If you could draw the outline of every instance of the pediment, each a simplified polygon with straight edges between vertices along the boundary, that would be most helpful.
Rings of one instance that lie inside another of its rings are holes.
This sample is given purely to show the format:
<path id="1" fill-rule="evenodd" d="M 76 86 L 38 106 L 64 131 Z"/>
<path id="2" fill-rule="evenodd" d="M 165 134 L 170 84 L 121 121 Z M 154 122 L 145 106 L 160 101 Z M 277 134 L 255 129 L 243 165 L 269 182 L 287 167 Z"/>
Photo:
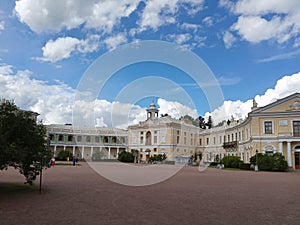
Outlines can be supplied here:
<path id="1" fill-rule="evenodd" d="M 276 113 L 295 112 L 300 112 L 300 93 L 296 93 L 283 98 L 278 100 L 265 106 L 259 108 L 251 112 L 251 114 L 266 113 Z"/>

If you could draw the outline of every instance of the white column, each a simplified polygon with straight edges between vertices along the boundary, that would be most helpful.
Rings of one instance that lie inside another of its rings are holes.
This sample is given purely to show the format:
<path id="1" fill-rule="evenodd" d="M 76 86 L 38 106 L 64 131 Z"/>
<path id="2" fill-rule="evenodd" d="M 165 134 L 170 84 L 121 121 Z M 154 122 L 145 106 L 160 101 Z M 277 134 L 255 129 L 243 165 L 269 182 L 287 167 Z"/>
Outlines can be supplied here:
<path id="1" fill-rule="evenodd" d="M 110 152 L 111 154 L 110 150 L 111 152 L 111 147 L 108 147 L 108 159 L 110 159 Z"/>
<path id="2" fill-rule="evenodd" d="M 66 147 L 65 144 L 63 150 L 66 151 Z"/>
<path id="3" fill-rule="evenodd" d="M 279 153 L 283 154 L 283 143 L 281 142 L 279 142 Z"/>
<path id="4" fill-rule="evenodd" d="M 82 146 L 82 160 L 84 157 L 84 150 L 85 146 Z"/>
<path id="5" fill-rule="evenodd" d="M 54 158 L 56 155 L 57 147 L 58 146 L 54 145 Z"/>
<path id="6" fill-rule="evenodd" d="M 76 146 L 73 146 L 73 153 L 72 151 L 73 155 L 74 157 L 75 155 L 75 150 Z"/>
<path id="7" fill-rule="evenodd" d="M 119 147 L 117 147 L 117 159 L 118 157 L 119 151 Z"/>
<path id="8" fill-rule="evenodd" d="M 93 146 L 91 146 L 91 156 L 90 157 L 94 156 L 93 155 Z"/>
<path id="9" fill-rule="evenodd" d="M 287 142 L 287 158 L 288 166 L 291 167 L 292 167 L 292 157 L 291 146 L 291 142 Z"/>

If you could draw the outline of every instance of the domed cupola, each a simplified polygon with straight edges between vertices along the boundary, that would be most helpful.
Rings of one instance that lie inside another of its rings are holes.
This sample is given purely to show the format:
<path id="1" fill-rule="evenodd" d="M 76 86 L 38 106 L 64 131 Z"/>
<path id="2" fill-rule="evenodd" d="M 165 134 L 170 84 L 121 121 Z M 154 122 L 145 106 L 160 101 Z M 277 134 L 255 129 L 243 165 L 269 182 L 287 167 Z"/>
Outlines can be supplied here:
<path id="1" fill-rule="evenodd" d="M 159 111 L 156 106 L 154 102 L 152 102 L 147 110 L 147 119 L 158 118 L 158 113 Z"/>

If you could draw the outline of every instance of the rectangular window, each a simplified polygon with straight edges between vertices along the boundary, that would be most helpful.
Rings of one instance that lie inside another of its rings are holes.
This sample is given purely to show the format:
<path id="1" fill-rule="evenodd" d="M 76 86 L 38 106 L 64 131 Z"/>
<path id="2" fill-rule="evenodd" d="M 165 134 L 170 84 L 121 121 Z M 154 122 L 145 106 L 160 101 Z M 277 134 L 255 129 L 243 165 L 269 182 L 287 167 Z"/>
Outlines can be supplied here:
<path id="1" fill-rule="evenodd" d="M 216 144 L 216 137 L 213 137 L 213 143 Z"/>
<path id="2" fill-rule="evenodd" d="M 81 142 L 82 140 L 82 136 L 78 136 L 77 139 L 78 142 Z"/>
<path id="3" fill-rule="evenodd" d="M 100 141 L 100 140 L 99 136 L 95 136 L 95 142 L 99 143 Z"/>
<path id="4" fill-rule="evenodd" d="M 73 135 L 68 135 L 68 142 L 72 142 L 73 140 Z"/>
<path id="5" fill-rule="evenodd" d="M 209 138 L 206 138 L 206 145 L 209 145 Z"/>
<path id="6" fill-rule="evenodd" d="M 177 136 L 177 144 L 179 144 L 180 138 L 180 136 Z"/>
<path id="7" fill-rule="evenodd" d="M 293 121 L 293 136 L 295 136 L 299 137 L 300 135 L 300 121 Z"/>
<path id="8" fill-rule="evenodd" d="M 272 134 L 273 132 L 272 125 L 272 121 L 265 121 L 264 124 L 264 133 L 267 134 Z"/>
<path id="9" fill-rule="evenodd" d="M 140 139 L 140 144 L 143 144 L 143 136 L 141 136 Z"/>
<path id="10" fill-rule="evenodd" d="M 200 138 L 199 141 L 199 145 L 202 146 L 202 138 Z"/>
<path id="11" fill-rule="evenodd" d="M 54 135 L 52 134 L 50 134 L 49 137 L 51 141 L 54 141 Z"/>
<path id="12" fill-rule="evenodd" d="M 156 145 L 157 141 L 157 136 L 154 136 L 154 139 L 153 141 Z"/>
<path id="13" fill-rule="evenodd" d="M 90 142 L 91 141 L 91 137 L 90 136 L 86 136 L 86 142 Z"/>
<path id="14" fill-rule="evenodd" d="M 63 135 L 60 134 L 58 138 L 58 141 L 63 141 Z"/>

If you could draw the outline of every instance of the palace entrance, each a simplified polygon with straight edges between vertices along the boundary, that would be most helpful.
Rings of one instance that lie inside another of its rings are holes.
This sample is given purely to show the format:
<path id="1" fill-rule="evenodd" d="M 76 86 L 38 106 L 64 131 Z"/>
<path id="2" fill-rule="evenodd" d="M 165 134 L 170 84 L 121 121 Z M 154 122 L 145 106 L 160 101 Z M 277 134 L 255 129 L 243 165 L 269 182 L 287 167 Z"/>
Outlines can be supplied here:
<path id="1" fill-rule="evenodd" d="M 295 152 L 295 169 L 300 169 L 300 152 Z"/>

